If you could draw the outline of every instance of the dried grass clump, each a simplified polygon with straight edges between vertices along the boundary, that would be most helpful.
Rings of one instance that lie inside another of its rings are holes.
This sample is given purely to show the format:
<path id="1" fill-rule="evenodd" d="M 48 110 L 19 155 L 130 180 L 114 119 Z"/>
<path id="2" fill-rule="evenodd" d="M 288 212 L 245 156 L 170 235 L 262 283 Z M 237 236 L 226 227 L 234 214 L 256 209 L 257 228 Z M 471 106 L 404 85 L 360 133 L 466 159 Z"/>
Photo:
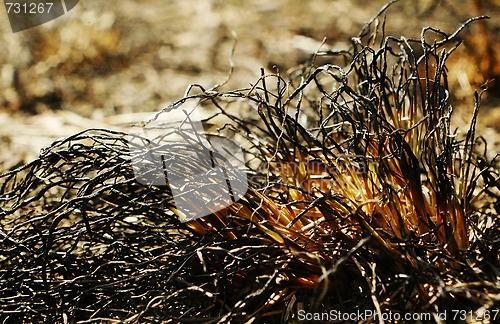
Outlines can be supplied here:
<path id="1" fill-rule="evenodd" d="M 246 158 L 250 187 L 246 195 L 230 207 L 194 221 L 181 224 L 168 187 L 140 185 L 133 177 L 126 134 L 104 130 L 89 130 L 53 143 L 33 162 L 1 176 L 0 197 L 1 250 L 0 255 L 0 311 L 7 322 L 167 322 L 248 323 L 296 322 L 299 309 L 314 312 L 373 310 L 377 313 L 429 312 L 437 323 L 436 313 L 448 310 L 495 310 L 500 306 L 499 239 L 500 185 L 496 157 L 488 159 L 485 142 L 474 130 L 480 100 L 476 94 L 470 130 L 462 141 L 449 123 L 452 112 L 446 78 L 445 61 L 457 46 L 456 36 L 466 24 L 452 35 L 430 28 L 423 29 L 421 40 L 385 37 L 374 19 L 352 42 L 352 48 L 345 52 L 320 51 L 314 54 L 310 63 L 292 72 L 288 81 L 278 75 L 265 75 L 251 88 L 225 92 L 193 86 L 179 103 L 163 110 L 165 114 L 188 101 L 196 101 L 202 107 L 216 107 L 220 113 L 206 120 L 215 135 L 224 135 L 242 144 Z M 335 65 L 314 66 L 314 60 L 319 54 L 347 61 L 345 68 Z M 422 56 L 415 55 L 418 45 L 422 48 Z M 190 171 L 195 173 L 198 165 L 189 165 Z"/>

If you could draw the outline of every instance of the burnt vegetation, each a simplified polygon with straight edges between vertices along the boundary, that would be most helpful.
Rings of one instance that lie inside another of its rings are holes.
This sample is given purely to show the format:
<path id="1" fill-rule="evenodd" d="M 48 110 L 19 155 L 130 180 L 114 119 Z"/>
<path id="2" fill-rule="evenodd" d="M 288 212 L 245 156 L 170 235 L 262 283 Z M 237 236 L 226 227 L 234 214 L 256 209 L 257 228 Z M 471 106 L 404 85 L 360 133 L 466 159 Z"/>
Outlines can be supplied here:
<path id="1" fill-rule="evenodd" d="M 470 99 L 474 114 L 467 134 L 459 134 L 450 123 L 452 109 L 445 62 L 461 42 L 456 37 L 474 18 L 451 34 L 428 27 L 423 29 L 419 40 L 384 35 L 384 18 L 378 17 L 353 38 L 349 51 L 319 50 L 287 76 L 265 73 L 252 87 L 232 91 L 206 90 L 194 84 L 183 99 L 160 112 L 164 115 L 188 102 L 217 109 L 217 114 L 205 120 L 214 135 L 231 138 L 241 145 L 245 155 L 249 187 L 245 195 L 229 207 L 193 221 L 181 223 L 169 187 L 140 185 L 134 177 L 126 134 L 102 129 L 88 130 L 52 143 L 36 160 L 0 176 L 0 313 L 6 322 L 76 322 L 219 323 L 295 322 L 299 310 L 328 312 L 333 309 L 345 312 L 370 309 L 380 314 L 386 312 L 422 312 L 434 314 L 454 309 L 489 311 L 500 307 L 499 239 L 500 188 L 497 155 L 488 154 L 486 140 L 474 131 L 481 94 Z M 318 56 L 345 64 L 315 65 Z M 187 172 L 198 172 L 194 163 Z"/>

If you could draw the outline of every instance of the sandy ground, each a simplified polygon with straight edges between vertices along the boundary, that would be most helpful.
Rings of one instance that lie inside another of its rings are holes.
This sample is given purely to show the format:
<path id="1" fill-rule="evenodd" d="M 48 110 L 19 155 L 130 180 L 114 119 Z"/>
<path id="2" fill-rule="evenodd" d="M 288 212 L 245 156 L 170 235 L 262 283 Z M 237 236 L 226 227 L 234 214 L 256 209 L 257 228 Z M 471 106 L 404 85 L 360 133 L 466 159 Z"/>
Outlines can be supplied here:
<path id="1" fill-rule="evenodd" d="M 26 162 L 36 157 L 40 149 L 58 138 L 92 127 L 128 130 L 130 126 L 144 118 L 146 112 L 156 111 L 182 97 L 189 84 L 196 83 L 208 89 L 226 80 L 232 61 L 235 71 L 223 90 L 246 87 L 258 79 L 261 66 L 269 73 L 278 71 L 285 76 L 290 68 L 305 61 L 320 47 L 331 49 L 347 49 L 351 39 L 386 1 L 264 0 L 184 0 L 180 1 L 138 0 L 105 1 L 82 1 L 66 15 L 44 25 L 13 35 L 3 6 L 0 10 L 0 148 L 0 172 L 20 162 Z M 397 2 L 387 13 L 386 33 L 398 37 L 419 38 L 421 28 L 429 25 L 451 33 L 470 17 L 486 13 L 493 18 L 485 24 L 492 46 L 497 46 L 500 27 L 500 2 L 483 0 L 480 11 L 471 0 L 457 6 L 449 1 L 418 0 Z M 450 68 L 450 86 L 456 98 L 457 114 L 456 125 L 463 128 L 468 121 L 472 106 L 472 93 L 485 80 L 480 65 L 484 60 L 478 36 L 481 26 L 473 25 L 463 33 L 465 46 L 458 52 Z M 498 153 L 498 131 L 500 127 L 500 103 L 492 94 L 486 96 L 479 123 L 481 131 Z M 229 54 L 236 43 L 234 55 Z"/>

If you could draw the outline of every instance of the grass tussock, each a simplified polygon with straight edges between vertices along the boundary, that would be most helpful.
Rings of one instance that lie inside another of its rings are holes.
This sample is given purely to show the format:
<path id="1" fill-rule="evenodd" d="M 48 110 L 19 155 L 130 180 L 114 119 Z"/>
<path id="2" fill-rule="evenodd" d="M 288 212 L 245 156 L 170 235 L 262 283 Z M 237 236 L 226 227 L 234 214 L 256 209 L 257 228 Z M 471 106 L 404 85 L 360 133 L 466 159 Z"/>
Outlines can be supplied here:
<path id="1" fill-rule="evenodd" d="M 474 132 L 480 97 L 477 93 L 471 105 L 475 112 L 467 134 L 458 134 L 450 123 L 451 109 L 445 62 L 459 44 L 456 36 L 471 20 L 452 34 L 425 27 L 419 40 L 384 36 L 384 20 L 372 20 L 353 41 L 348 52 L 317 51 L 308 63 L 292 71 L 286 80 L 281 74 L 265 74 L 250 88 L 224 92 L 193 85 L 180 102 L 163 110 L 164 115 L 192 100 L 202 108 L 217 108 L 218 113 L 205 121 L 213 135 L 229 137 L 241 145 L 245 155 L 249 187 L 245 195 L 229 207 L 193 221 L 180 223 L 170 190 L 165 186 L 144 186 L 135 181 L 125 134 L 103 130 L 86 131 L 53 143 L 34 162 L 0 176 L 0 201 L 1 247 L 0 254 L 0 313 L 11 322 L 121 322 L 294 323 L 300 311 L 315 312 L 372 310 L 379 317 L 385 313 L 430 313 L 430 321 L 439 322 L 438 313 L 455 310 L 490 311 L 498 309 L 500 303 L 499 242 L 500 185 L 496 157 L 489 157 L 485 140 Z M 315 66 L 317 56 L 325 56 L 344 64 Z M 198 172 L 201 166 L 186 163 L 182 172 Z"/>

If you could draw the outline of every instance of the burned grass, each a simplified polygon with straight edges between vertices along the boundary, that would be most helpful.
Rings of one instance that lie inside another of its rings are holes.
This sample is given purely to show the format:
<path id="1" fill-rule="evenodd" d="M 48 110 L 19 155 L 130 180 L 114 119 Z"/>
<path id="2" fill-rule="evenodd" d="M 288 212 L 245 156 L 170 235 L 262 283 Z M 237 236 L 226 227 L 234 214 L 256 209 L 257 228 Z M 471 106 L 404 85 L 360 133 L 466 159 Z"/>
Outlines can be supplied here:
<path id="1" fill-rule="evenodd" d="M 385 36 L 383 19 L 372 21 L 352 42 L 349 52 L 317 51 L 308 63 L 298 67 L 286 78 L 278 74 L 264 75 L 250 88 L 224 92 L 193 85 L 182 100 L 161 112 L 167 114 L 188 102 L 219 111 L 205 121 L 213 135 L 231 138 L 242 146 L 246 160 L 249 188 L 244 196 L 229 207 L 193 221 L 181 223 L 169 186 L 144 186 L 135 180 L 126 134 L 105 130 L 88 130 L 53 143 L 33 162 L 0 176 L 1 247 L 0 256 L 0 313 L 8 322 L 151 322 L 264 323 L 297 321 L 299 312 L 353 312 L 371 310 L 379 319 L 383 313 L 428 313 L 433 322 L 439 322 L 438 313 L 453 310 L 473 310 L 493 317 L 499 305 L 500 191 L 497 156 L 489 157 L 485 139 L 474 132 L 480 97 L 477 93 L 470 107 L 475 110 L 468 134 L 458 134 L 450 123 L 452 109 L 445 62 L 459 44 L 456 36 L 470 21 L 451 34 L 425 27 L 419 40 Z M 318 56 L 341 58 L 346 65 L 314 65 Z M 186 165 L 183 172 L 197 172 L 198 165 Z"/>

